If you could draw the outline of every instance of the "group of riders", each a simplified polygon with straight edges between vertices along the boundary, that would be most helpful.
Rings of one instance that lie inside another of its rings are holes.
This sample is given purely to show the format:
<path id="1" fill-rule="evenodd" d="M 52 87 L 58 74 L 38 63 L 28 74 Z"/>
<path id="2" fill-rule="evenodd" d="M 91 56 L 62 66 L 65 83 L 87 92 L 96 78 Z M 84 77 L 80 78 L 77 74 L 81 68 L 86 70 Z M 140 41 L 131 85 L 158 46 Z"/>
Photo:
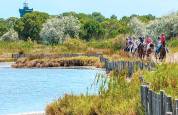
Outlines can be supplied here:
<path id="1" fill-rule="evenodd" d="M 146 57 L 150 57 L 150 55 L 154 53 L 157 60 L 158 57 L 161 61 L 162 60 L 166 57 L 166 52 L 168 52 L 167 48 L 166 47 L 166 36 L 163 32 L 159 37 L 158 35 L 156 42 L 154 43 L 152 38 L 150 37 L 152 36 L 148 36 L 144 37 L 142 36 L 137 39 L 136 38 L 128 37 L 126 40 L 126 48 L 125 46 L 124 51 L 130 52 L 132 55 L 137 56 L 142 59 L 144 59 Z"/>

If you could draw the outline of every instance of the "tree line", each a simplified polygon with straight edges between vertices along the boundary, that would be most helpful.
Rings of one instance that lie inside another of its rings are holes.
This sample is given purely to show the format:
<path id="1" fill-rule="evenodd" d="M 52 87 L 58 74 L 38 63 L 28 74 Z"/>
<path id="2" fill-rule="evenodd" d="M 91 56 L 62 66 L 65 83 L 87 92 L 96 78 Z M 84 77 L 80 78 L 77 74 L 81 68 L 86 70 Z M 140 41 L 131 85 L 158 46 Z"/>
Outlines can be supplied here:
<path id="1" fill-rule="evenodd" d="M 156 17 L 150 14 L 141 16 L 137 15 L 127 16 L 125 16 L 120 19 L 118 19 L 116 15 L 113 15 L 109 18 L 107 18 L 100 13 L 98 12 L 93 12 L 92 14 L 88 14 L 72 12 L 67 12 L 57 15 L 52 15 L 46 14 L 48 13 L 33 11 L 35 12 L 29 13 L 28 13 L 24 16 L 20 18 L 12 17 L 11 17 L 7 19 L 0 19 L 0 39 L 3 40 L 26 40 L 31 39 L 32 41 L 36 41 L 40 43 L 52 44 L 56 44 L 61 43 L 65 40 L 71 38 L 78 38 L 87 41 L 89 41 L 93 39 L 97 40 L 104 39 L 113 38 L 119 35 L 120 34 L 131 34 L 134 32 L 132 28 L 129 24 L 132 18 L 135 17 L 139 19 L 142 23 L 148 23 L 151 21 L 156 19 Z"/>

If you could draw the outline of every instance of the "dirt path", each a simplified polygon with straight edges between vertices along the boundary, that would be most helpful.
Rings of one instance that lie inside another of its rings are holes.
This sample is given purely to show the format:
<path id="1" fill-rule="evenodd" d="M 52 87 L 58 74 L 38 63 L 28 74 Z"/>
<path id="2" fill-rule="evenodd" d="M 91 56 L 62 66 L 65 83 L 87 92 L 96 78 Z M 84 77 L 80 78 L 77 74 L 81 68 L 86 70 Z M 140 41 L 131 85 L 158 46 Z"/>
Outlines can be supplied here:
<path id="1" fill-rule="evenodd" d="M 167 54 L 167 56 L 165 62 L 168 63 L 178 63 L 178 52 L 171 54 Z"/>

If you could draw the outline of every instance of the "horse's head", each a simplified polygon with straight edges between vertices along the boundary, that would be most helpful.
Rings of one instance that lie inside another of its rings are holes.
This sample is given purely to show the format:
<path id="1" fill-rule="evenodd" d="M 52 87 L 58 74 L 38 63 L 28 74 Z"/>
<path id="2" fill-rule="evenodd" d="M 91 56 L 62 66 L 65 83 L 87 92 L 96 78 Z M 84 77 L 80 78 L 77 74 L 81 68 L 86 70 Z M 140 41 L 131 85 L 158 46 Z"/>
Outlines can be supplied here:
<path id="1" fill-rule="evenodd" d="M 154 49 L 154 44 L 152 44 L 154 43 L 150 44 L 150 48 L 153 49 Z"/>

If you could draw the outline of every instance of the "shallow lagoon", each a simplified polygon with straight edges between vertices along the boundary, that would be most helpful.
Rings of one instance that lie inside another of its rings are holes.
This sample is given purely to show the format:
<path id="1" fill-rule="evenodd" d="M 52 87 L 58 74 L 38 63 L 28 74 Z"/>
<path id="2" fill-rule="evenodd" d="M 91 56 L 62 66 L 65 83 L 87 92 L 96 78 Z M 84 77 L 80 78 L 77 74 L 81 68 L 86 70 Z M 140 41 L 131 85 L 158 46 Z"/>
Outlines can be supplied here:
<path id="1" fill-rule="evenodd" d="M 89 89 L 89 94 L 96 94 L 98 90 L 98 88 L 93 86 L 91 90 L 91 85 L 94 81 L 96 74 L 100 73 L 104 73 L 104 70 L 98 69 L 67 69 L 55 68 L 51 69 L 47 68 L 43 69 L 16 69 L 10 68 L 9 64 L 0 63 L 0 68 L 0 115 L 12 114 L 13 113 L 44 111 L 45 108 L 47 104 L 60 97 L 67 93 L 71 93 L 76 94 L 78 95 L 82 93 L 86 93 Z"/>

